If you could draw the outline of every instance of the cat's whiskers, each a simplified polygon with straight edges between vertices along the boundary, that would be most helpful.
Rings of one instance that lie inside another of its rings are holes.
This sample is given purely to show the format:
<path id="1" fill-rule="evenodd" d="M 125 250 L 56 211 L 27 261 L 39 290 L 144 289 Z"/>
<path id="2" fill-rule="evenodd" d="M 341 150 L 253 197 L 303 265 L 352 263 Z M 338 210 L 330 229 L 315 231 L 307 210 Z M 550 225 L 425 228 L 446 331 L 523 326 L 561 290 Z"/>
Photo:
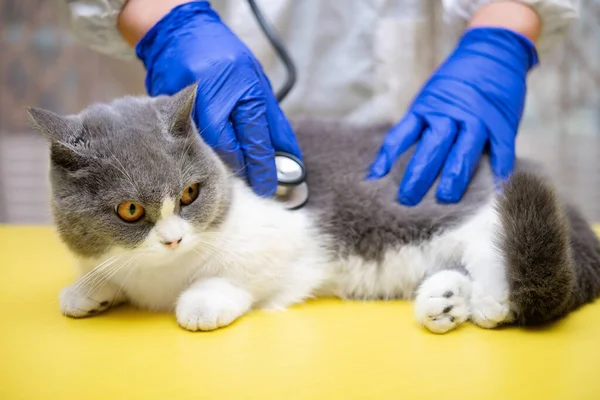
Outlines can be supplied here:
<path id="1" fill-rule="evenodd" d="M 185 165 L 185 159 L 189 150 L 194 143 L 195 143 L 195 139 L 190 139 L 188 144 L 184 150 L 185 151 L 181 153 L 178 163 L 182 166 Z M 190 168 L 191 168 L 191 164 L 187 166 Z"/>
<path id="2" fill-rule="evenodd" d="M 194 169 L 194 165 L 190 163 L 191 164 L 188 164 L 182 172 L 181 175 L 181 186 L 183 186 L 187 184 L 188 175 Z"/>
<path id="3" fill-rule="evenodd" d="M 216 249 L 205 244 L 200 241 L 197 243 L 203 244 L 202 249 L 202 250 L 206 252 L 207 253 L 204 253 L 195 247 L 192 247 L 191 250 L 198 255 L 204 260 L 211 259 L 209 258 L 213 257 L 217 258 L 222 264 L 224 261 L 222 254 Z"/>
<path id="4" fill-rule="evenodd" d="M 216 242 L 230 244 L 232 245 L 237 243 L 232 240 L 228 239 L 222 236 L 223 235 L 219 232 L 211 232 L 214 236 L 214 237 L 213 241 Z"/>
<path id="5" fill-rule="evenodd" d="M 222 251 L 227 251 L 231 254 L 240 259 L 244 259 L 238 253 L 230 249 L 239 244 L 231 240 L 225 238 L 219 235 L 215 235 L 216 237 L 209 242 L 202 242 L 206 245 Z"/>
<path id="6" fill-rule="evenodd" d="M 185 149 L 181 154 L 178 163 L 182 169 L 185 164 L 185 159 L 188 154 L 187 154 L 192 145 L 196 143 L 195 138 L 190 140 Z M 198 135 L 201 137 L 204 132 L 215 123 L 211 121 L 208 125 L 198 132 Z M 186 168 L 182 174 L 184 178 L 194 166 L 194 164 L 190 163 Z"/>
<path id="7" fill-rule="evenodd" d="M 132 186 L 132 187 L 135 191 L 136 187 L 136 186 L 134 181 L 131 176 L 126 170 L 122 163 L 121 162 L 108 147 L 106 149 L 110 154 L 113 159 L 120 165 L 118 166 L 112 163 L 110 163 L 110 165 L 116 168 L 123 173 Z"/>
<path id="8" fill-rule="evenodd" d="M 198 255 L 201 259 L 209 259 L 213 256 L 215 256 L 222 264 L 222 260 L 220 257 L 220 255 L 216 254 L 213 250 L 209 249 L 207 249 L 209 254 L 204 254 L 198 250 L 196 249 L 192 249 L 192 253 L 193 252 Z"/>
<path id="9" fill-rule="evenodd" d="M 116 263 L 122 260 L 128 253 L 122 254 L 113 256 L 104 261 L 85 274 L 84 276 L 75 283 L 74 288 L 77 292 L 81 292 L 85 289 L 88 289 L 88 294 L 92 291 L 89 289 L 97 286 L 99 282 L 101 282 L 106 275 L 110 273 Z"/>
<path id="10" fill-rule="evenodd" d="M 213 245 L 217 246 L 221 243 L 229 245 L 236 245 L 240 244 L 236 242 L 223 236 L 222 232 L 216 231 L 206 231 L 201 234 L 204 236 L 209 236 L 210 240 Z"/>
<path id="11" fill-rule="evenodd" d="M 109 270 L 107 274 L 102 277 L 98 280 L 92 285 L 90 287 L 85 297 L 87 297 L 91 294 L 99 290 L 108 282 L 120 271 L 132 262 L 132 260 L 136 259 L 137 254 L 133 253 L 133 254 L 128 260 L 121 264 L 113 267 Z"/>
<path id="12" fill-rule="evenodd" d="M 197 254 L 200 258 L 204 260 L 205 262 L 214 258 L 218 264 L 221 268 L 229 265 L 233 260 L 227 260 L 223 254 L 217 250 L 206 247 L 203 248 L 205 254 L 197 249 L 192 249 L 193 252 Z"/>
<path id="13" fill-rule="evenodd" d="M 82 292 L 86 288 L 88 295 L 91 291 L 91 289 L 98 285 L 98 282 L 100 282 L 118 266 L 117 262 L 122 260 L 124 257 L 123 255 L 116 260 L 106 265 L 102 268 L 97 270 L 90 274 L 90 278 L 84 283 L 76 287 L 76 291 Z"/>
<path id="14" fill-rule="evenodd" d="M 202 135 L 204 132 L 205 131 L 214 124 L 214 121 L 211 121 L 209 124 L 200 131 L 199 132 L 199 136 L 203 136 Z"/>
<path id="15" fill-rule="evenodd" d="M 247 164 L 243 164 L 241 167 L 235 170 L 232 170 L 227 174 L 228 178 L 238 178 L 239 180 L 240 176 L 237 174 L 246 168 Z"/>
<path id="16" fill-rule="evenodd" d="M 117 262 L 119 258 L 121 258 L 125 255 L 115 255 L 105 260 L 101 263 L 88 272 L 83 276 L 75 283 L 74 288 L 77 290 L 84 286 L 91 280 L 96 277 L 98 273 L 107 268 L 115 262 Z"/>
<path id="17" fill-rule="evenodd" d="M 196 240 L 205 247 L 204 248 L 208 250 L 212 250 L 217 257 L 221 262 L 225 262 L 224 257 L 233 258 L 233 261 L 241 263 L 244 263 L 244 257 L 241 256 L 236 249 L 231 246 L 223 245 L 209 241 L 202 240 L 200 237 Z"/>
<path id="18" fill-rule="evenodd" d="M 111 307 L 114 307 L 115 303 L 125 284 L 134 271 L 136 271 L 138 266 L 139 265 L 135 264 L 132 267 L 123 279 L 119 288 L 117 291 L 112 304 Z M 138 255 L 141 256 L 145 254 L 143 254 Z"/>
<path id="19" fill-rule="evenodd" d="M 202 250 L 208 254 L 205 254 L 196 247 L 192 247 L 192 250 L 202 258 L 205 259 L 209 259 L 214 256 L 221 265 L 227 264 L 226 256 L 233 256 L 238 261 L 242 261 L 242 259 L 239 255 L 232 251 L 228 251 L 220 247 L 213 243 L 197 238 L 196 242 L 202 246 Z"/>

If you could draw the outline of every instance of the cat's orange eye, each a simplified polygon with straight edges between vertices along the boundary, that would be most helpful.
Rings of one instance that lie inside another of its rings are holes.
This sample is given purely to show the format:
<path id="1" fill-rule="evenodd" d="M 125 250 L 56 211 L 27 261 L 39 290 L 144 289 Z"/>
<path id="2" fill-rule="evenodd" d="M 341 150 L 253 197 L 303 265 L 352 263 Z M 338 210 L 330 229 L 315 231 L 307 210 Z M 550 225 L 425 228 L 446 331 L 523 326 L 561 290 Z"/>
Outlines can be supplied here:
<path id="1" fill-rule="evenodd" d="M 116 212 L 120 218 L 127 222 L 135 222 L 139 220 L 144 216 L 145 212 L 144 207 L 137 203 L 131 202 L 123 202 L 116 207 Z"/>
<path id="2" fill-rule="evenodd" d="M 183 192 L 180 200 L 182 205 L 188 205 L 190 204 L 197 199 L 199 192 L 199 185 L 200 184 L 196 183 L 187 187 Z"/>

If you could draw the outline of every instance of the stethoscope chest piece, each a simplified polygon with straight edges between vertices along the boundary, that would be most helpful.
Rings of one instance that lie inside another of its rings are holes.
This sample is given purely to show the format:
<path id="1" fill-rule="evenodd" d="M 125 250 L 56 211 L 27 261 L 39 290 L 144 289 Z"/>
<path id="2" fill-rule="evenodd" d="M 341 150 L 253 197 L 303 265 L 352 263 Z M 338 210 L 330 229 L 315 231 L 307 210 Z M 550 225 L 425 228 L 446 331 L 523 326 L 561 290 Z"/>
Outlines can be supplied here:
<path id="1" fill-rule="evenodd" d="M 298 209 L 305 205 L 308 200 L 309 195 L 308 186 L 305 181 L 306 177 L 306 171 L 301 160 L 290 154 L 276 151 L 275 158 L 277 173 L 278 185 L 275 196 L 277 200 L 283 204 L 288 209 L 293 210 Z"/>

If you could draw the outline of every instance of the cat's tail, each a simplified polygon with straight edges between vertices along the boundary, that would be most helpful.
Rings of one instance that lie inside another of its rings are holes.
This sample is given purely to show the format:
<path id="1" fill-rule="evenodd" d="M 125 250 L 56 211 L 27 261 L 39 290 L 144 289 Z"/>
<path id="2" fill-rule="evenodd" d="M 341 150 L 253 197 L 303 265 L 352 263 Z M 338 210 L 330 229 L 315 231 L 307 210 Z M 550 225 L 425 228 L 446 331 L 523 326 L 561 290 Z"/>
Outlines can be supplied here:
<path id="1" fill-rule="evenodd" d="M 504 188 L 504 194 L 499 198 L 498 209 L 502 225 L 502 236 L 499 244 L 506 258 L 511 306 L 515 314 L 517 324 L 538 324 L 556 320 L 576 308 L 592 300 L 600 295 L 600 242 L 594 232 L 575 208 L 563 204 L 551 183 L 544 178 L 531 172 L 516 172 Z"/>

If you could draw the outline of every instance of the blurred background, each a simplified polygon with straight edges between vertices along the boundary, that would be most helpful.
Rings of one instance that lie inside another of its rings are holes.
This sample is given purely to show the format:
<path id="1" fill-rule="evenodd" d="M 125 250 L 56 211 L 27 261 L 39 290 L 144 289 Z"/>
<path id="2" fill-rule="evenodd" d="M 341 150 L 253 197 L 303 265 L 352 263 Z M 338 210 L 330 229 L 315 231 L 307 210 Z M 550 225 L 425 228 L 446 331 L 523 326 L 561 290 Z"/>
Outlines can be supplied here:
<path id="1" fill-rule="evenodd" d="M 45 142 L 30 130 L 26 117 L 26 106 L 34 105 L 62 113 L 76 112 L 92 102 L 109 100 L 124 94 L 144 94 L 144 70 L 138 62 L 124 62 L 104 56 L 86 48 L 75 41 L 57 14 L 53 1 L 31 0 L 0 0 L 0 223 L 46 224 L 51 222 L 47 176 L 48 156 Z M 588 218 L 600 223 L 600 0 L 581 0 L 581 18 L 558 47 L 531 76 L 527 106 L 518 140 L 517 153 L 539 159 L 556 178 L 561 187 L 582 209 Z M 449 37 L 447 43 L 431 42 L 431 69 L 444 57 L 455 42 Z M 441 15 L 437 5 L 431 12 Z"/>

